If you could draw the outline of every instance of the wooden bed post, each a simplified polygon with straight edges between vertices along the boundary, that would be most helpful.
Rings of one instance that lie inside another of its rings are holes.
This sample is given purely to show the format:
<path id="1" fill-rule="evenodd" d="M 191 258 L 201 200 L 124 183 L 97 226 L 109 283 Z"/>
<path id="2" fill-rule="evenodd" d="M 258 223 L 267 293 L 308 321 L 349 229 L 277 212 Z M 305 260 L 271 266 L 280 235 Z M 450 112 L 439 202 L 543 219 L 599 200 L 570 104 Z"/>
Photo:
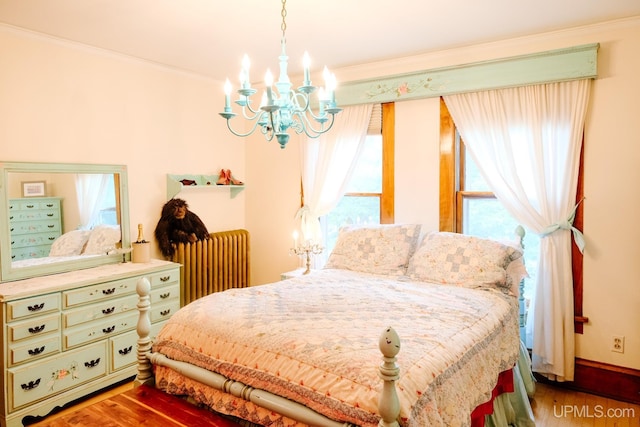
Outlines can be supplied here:
<path id="1" fill-rule="evenodd" d="M 379 341 L 379 346 L 380 350 L 383 355 L 383 362 L 379 368 L 379 376 L 384 381 L 382 393 L 379 402 L 379 412 L 381 416 L 379 423 L 379 427 L 399 427 L 397 420 L 400 413 L 400 404 L 396 388 L 396 382 L 399 378 L 400 369 L 396 363 L 396 356 L 400 349 L 400 340 L 398 335 L 392 327 L 388 327 L 382 334 Z"/>
<path id="2" fill-rule="evenodd" d="M 151 349 L 151 340 L 150 336 L 151 325 L 149 313 L 150 305 L 150 294 L 151 286 L 149 281 L 146 277 L 142 277 L 137 281 L 136 290 L 139 296 L 139 301 L 137 305 L 139 312 L 139 317 L 137 325 L 138 340 L 137 347 L 138 373 L 134 383 L 137 386 L 144 384 L 153 384 L 154 380 L 151 363 L 147 356 Z"/>

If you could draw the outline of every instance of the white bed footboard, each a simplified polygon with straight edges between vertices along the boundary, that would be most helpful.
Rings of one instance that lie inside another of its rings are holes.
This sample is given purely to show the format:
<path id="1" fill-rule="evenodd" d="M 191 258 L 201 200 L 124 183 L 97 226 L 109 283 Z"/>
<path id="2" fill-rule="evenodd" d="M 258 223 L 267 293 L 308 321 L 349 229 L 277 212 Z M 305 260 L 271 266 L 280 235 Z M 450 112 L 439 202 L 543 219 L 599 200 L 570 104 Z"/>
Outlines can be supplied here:
<path id="1" fill-rule="evenodd" d="M 152 345 L 150 335 L 151 325 L 149 313 L 151 284 L 145 277 L 137 281 L 136 289 L 139 296 L 138 308 L 139 316 L 137 327 L 138 336 L 137 349 L 138 373 L 135 382 L 136 387 L 143 384 L 154 385 L 154 381 L 152 365 L 166 366 L 187 377 L 213 388 L 254 403 L 261 407 L 278 413 L 291 419 L 313 426 L 340 427 L 351 427 L 353 424 L 337 422 L 322 415 L 305 406 L 290 400 L 227 378 L 221 375 L 187 363 L 170 359 L 161 354 L 151 352 Z M 380 336 L 379 343 L 383 361 L 380 367 L 379 375 L 384 382 L 379 402 L 380 427 L 399 427 L 397 420 L 400 412 L 400 404 L 396 389 L 396 382 L 399 378 L 399 369 L 396 363 L 396 356 L 400 349 L 400 340 L 395 330 L 389 326 Z"/>

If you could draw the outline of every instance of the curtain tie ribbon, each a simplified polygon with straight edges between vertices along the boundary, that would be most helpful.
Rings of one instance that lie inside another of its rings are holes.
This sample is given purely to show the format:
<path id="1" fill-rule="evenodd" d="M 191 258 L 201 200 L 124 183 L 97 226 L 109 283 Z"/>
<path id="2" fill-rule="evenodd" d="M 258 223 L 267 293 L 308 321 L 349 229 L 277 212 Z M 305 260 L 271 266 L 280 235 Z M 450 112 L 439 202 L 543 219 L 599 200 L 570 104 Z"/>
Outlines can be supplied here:
<path id="1" fill-rule="evenodd" d="M 583 197 L 575 206 L 567 219 L 558 223 L 549 226 L 544 229 L 544 231 L 540 234 L 542 238 L 553 233 L 558 230 L 569 230 L 572 232 L 574 240 L 577 246 L 581 253 L 584 253 L 585 243 L 583 233 L 579 230 L 573 226 L 577 209 L 580 204 L 584 199 Z"/>

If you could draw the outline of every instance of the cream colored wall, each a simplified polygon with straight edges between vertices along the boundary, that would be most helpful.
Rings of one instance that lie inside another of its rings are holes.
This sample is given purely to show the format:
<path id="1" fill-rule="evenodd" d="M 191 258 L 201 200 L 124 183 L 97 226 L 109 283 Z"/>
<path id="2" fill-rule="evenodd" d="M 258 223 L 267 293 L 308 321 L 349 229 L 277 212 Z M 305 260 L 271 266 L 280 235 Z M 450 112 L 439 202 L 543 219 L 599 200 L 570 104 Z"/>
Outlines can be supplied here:
<path id="1" fill-rule="evenodd" d="M 640 61 L 637 54 L 640 43 L 640 17 L 615 22 L 410 57 L 336 70 L 337 79 L 343 82 L 517 55 L 596 42 L 600 44 L 598 67 L 600 76 L 593 84 L 585 137 L 585 231 L 587 246 L 584 258 L 584 313 L 591 320 L 585 326 L 583 335 L 577 335 L 577 357 L 640 370 L 640 287 L 637 283 L 640 272 L 638 243 L 640 239 L 640 199 L 633 188 L 634 183 L 640 182 L 640 145 L 637 135 L 637 125 L 640 109 L 637 97 L 640 92 Z M 247 151 L 247 171 L 267 177 L 274 168 L 284 180 L 276 184 L 266 179 L 254 185 L 248 198 L 247 225 L 253 237 L 254 282 L 261 283 L 277 280 L 281 271 L 295 267 L 296 263 L 287 254 L 299 196 L 299 165 L 296 141 L 290 142 L 285 153 L 267 144 L 253 141 Z M 438 228 L 438 167 L 439 109 L 437 99 L 397 102 L 396 107 L 396 222 L 422 222 L 432 228 Z M 626 336 L 625 352 L 621 354 L 609 351 L 612 334 Z M 260 193 L 260 201 L 252 199 L 254 193 Z"/>
<path id="2" fill-rule="evenodd" d="M 166 197 L 166 174 L 217 174 L 222 167 L 231 169 L 238 178 L 245 179 L 245 145 L 243 140 L 228 135 L 224 122 L 217 114 L 223 105 L 221 83 L 108 52 L 63 42 L 0 26 L 0 161 L 68 162 L 124 164 L 128 166 L 130 206 L 131 239 L 137 238 L 137 223 L 143 223 L 146 240 L 153 240 L 153 233 Z M 231 199 L 228 191 L 199 188 L 179 193 L 212 231 L 245 227 L 245 193 Z"/>

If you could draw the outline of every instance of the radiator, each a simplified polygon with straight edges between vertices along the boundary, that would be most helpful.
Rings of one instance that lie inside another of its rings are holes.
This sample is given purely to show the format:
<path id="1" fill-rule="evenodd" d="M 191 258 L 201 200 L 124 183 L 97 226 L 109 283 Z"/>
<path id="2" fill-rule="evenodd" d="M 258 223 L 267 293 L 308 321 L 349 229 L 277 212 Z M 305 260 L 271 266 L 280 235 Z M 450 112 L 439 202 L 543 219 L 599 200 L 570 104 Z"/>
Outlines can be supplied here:
<path id="1" fill-rule="evenodd" d="M 181 287 L 181 304 L 185 305 L 203 296 L 233 288 L 249 287 L 249 258 L 249 231 L 242 229 L 210 233 L 209 240 L 176 245 L 176 251 L 173 257 L 172 261 L 182 264 Z"/>

